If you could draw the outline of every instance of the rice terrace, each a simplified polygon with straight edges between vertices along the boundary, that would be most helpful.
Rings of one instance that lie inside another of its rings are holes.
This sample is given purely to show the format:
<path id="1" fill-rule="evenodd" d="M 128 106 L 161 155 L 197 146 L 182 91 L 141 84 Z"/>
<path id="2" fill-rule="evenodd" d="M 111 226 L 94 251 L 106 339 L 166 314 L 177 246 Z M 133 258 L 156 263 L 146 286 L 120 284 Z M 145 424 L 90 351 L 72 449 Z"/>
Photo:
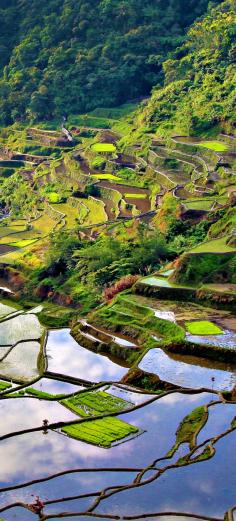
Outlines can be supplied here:
<path id="1" fill-rule="evenodd" d="M 235 467 L 236 413 L 236 157 L 235 64 L 236 0 L 198 1 L 94 0 L 93 5 L 85 0 L 20 0 L 0 0 L 2 31 L 0 35 L 0 411 L 0 521 L 91 520 L 236 521 Z"/>

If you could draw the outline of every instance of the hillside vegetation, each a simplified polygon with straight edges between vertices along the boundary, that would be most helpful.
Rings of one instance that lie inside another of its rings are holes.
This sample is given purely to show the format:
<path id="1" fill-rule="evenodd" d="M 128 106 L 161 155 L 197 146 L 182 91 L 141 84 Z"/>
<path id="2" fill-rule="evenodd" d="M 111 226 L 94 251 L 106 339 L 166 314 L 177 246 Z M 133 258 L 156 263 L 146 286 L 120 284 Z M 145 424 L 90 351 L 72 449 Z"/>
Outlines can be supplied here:
<path id="1" fill-rule="evenodd" d="M 220 128 L 230 133 L 235 128 L 236 74 L 235 64 L 236 60 L 236 47 L 235 43 L 236 29 L 236 0 L 227 0 L 221 5 L 210 11 L 205 17 L 198 21 L 190 28 L 185 43 L 179 47 L 163 65 L 165 80 L 164 88 L 155 88 L 152 97 L 138 118 L 138 125 L 145 125 L 149 130 L 163 134 L 173 133 L 183 135 L 205 134 L 212 132 L 216 135 Z"/>
<path id="2" fill-rule="evenodd" d="M 0 122 L 7 125 L 18 119 L 51 119 L 52 117 L 88 111 L 100 106 L 116 106 L 130 99 L 148 95 L 152 87 L 162 80 L 162 64 L 170 52 L 183 43 L 185 29 L 207 9 L 208 0 L 201 0 L 197 3 L 193 0 L 135 0 L 93 0 L 92 4 L 85 0 L 55 0 L 51 1 L 21 0 L 13 0 L 1 3 L 0 69 L 1 73 L 0 88 Z"/>
<path id="3" fill-rule="evenodd" d="M 167 270 L 167 278 L 156 283 L 174 296 L 178 285 L 190 286 L 189 299 L 201 285 L 235 285 L 236 160 L 234 119 L 235 101 L 235 66 L 236 0 L 228 0 L 218 5 L 212 4 L 205 15 L 193 23 L 185 38 L 185 28 L 207 5 L 203 1 L 190 10 L 185 2 L 138 2 L 95 1 L 92 8 L 84 2 L 50 2 L 50 8 L 44 1 L 39 6 L 32 2 L 28 11 L 28 1 L 15 2 L 3 8 L 3 19 L 10 8 L 12 17 L 20 6 L 21 17 L 16 21 L 15 40 L 10 57 L 2 71 L 2 86 L 6 94 L 2 99 L 1 117 L 15 124 L 0 129 L 0 206 L 5 217 L 0 228 L 0 262 L 5 274 L 24 298 L 45 299 L 77 309 L 84 315 L 104 300 L 109 300 L 135 283 L 150 292 L 149 282 L 139 284 L 139 280 L 154 273 L 150 278 L 152 287 L 156 284 L 155 273 Z M 111 106 L 132 96 L 146 94 L 155 82 L 159 82 L 148 101 Z M 66 123 L 70 140 L 60 130 L 56 117 L 66 112 L 68 116 Z M 44 120 L 31 126 L 24 121 L 19 121 L 19 116 Z M 77 112 L 99 106 L 96 110 L 81 114 Z M 229 299 L 235 292 L 234 287 L 228 287 Z"/>

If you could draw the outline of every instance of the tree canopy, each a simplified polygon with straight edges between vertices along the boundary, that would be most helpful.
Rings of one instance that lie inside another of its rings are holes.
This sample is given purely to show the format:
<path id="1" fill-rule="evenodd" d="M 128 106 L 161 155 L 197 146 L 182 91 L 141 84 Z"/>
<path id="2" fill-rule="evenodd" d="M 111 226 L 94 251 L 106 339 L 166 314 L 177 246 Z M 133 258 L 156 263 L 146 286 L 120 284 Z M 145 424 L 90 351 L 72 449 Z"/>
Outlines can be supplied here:
<path id="1" fill-rule="evenodd" d="M 128 100 L 148 95 L 152 87 L 163 80 L 162 64 L 171 52 L 183 43 L 185 30 L 207 8 L 208 0 L 124 0 L 95 0 L 91 3 L 85 0 L 40 0 L 11 0 L 7 2 L 3 0 L 1 4 L 0 69 L 0 123 L 9 124 L 18 119 L 50 119 L 61 115 L 89 111 L 98 106 L 116 106 Z"/>

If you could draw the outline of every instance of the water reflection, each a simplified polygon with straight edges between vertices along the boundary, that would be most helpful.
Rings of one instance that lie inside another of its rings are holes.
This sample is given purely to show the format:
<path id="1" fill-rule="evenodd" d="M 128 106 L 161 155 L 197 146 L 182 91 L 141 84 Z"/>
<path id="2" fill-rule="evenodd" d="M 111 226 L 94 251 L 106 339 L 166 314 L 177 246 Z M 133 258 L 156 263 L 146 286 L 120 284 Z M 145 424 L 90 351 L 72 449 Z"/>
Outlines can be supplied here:
<path id="1" fill-rule="evenodd" d="M 72 337 L 69 329 L 63 329 L 61 330 L 53 330 L 49 332 L 46 350 L 48 358 L 48 367 L 49 371 L 88 380 L 88 381 L 97 382 L 107 380 L 120 380 L 123 375 L 127 372 L 127 369 L 118 365 L 105 356 L 94 353 L 80 346 Z"/>
<path id="2" fill-rule="evenodd" d="M 212 367 L 202 367 L 195 357 L 195 362 L 192 361 L 191 365 L 183 361 L 183 357 L 179 357 L 179 360 L 172 358 L 160 349 L 154 348 L 149 351 L 140 362 L 139 367 L 144 371 L 153 373 L 158 375 L 161 379 L 183 387 L 195 388 L 199 388 L 203 387 L 211 389 L 212 387 L 212 378 L 214 378 L 214 388 L 220 390 L 232 389 L 232 388 L 236 382 L 236 374 L 235 370 L 231 371 L 225 364 L 225 370 Z"/>
<path id="3" fill-rule="evenodd" d="M 196 343 L 199 344 L 204 344 L 216 346 L 227 349 L 236 349 L 236 333 L 232 332 L 233 331 L 226 330 L 223 334 L 213 335 L 201 335 L 203 336 L 197 335 L 191 335 L 187 334 L 186 339 L 190 342 Z"/>
<path id="4" fill-rule="evenodd" d="M 46 437 L 41 433 L 28 434 L 1 442 L 0 448 L 1 470 L 0 475 L 2 484 L 18 482 L 27 479 L 33 479 L 63 470 L 66 468 L 105 467 L 139 466 L 147 463 L 156 457 L 161 457 L 173 445 L 177 428 L 181 419 L 195 407 L 205 403 L 211 399 L 211 395 L 205 394 L 186 396 L 177 393 L 162 398 L 154 403 L 136 411 L 125 414 L 122 419 L 135 425 L 146 431 L 143 435 L 128 442 L 109 449 L 109 450 L 80 442 L 52 431 Z M 41 425 L 44 418 L 54 421 L 70 419 L 74 417 L 73 413 L 57 403 L 25 398 L 26 399 L 10 399 L 0 402 L 0 411 L 5 423 L 1 425 L 1 434 L 24 428 Z M 89 474 L 89 480 L 95 476 Z"/>
<path id="5" fill-rule="evenodd" d="M 169 281 L 158 277 L 152 276 L 154 277 L 148 277 L 141 280 L 140 283 L 152 286 L 156 286 L 163 287 L 171 288 L 173 286 L 168 282 Z"/>
<path id="6" fill-rule="evenodd" d="M 83 388 L 80 386 L 74 385 L 67 382 L 60 381 L 47 378 L 43 378 L 36 383 L 32 386 L 32 387 L 43 392 L 46 392 L 52 394 L 69 394 L 75 392 L 77 392 Z"/>
<path id="7" fill-rule="evenodd" d="M 3 482 L 17 482 L 45 475 L 67 468 L 121 467 L 126 466 L 139 467 L 149 463 L 157 457 L 163 456 L 170 448 L 175 439 L 175 433 L 181 420 L 194 408 L 208 402 L 212 396 L 208 394 L 185 396 L 177 393 L 161 399 L 157 402 L 138 411 L 126 414 L 126 420 L 148 430 L 144 435 L 125 444 L 106 450 L 79 442 L 53 432 L 46 436 L 38 433 L 5 442 L 0 450 Z M 235 436 L 231 435 L 217 444 L 216 459 L 170 471 L 158 480 L 150 485 L 116 495 L 110 498 L 99 507 L 99 513 L 109 513 L 121 515 L 137 515 L 145 512 L 166 511 L 196 512 L 203 516 L 210 515 L 223 518 L 224 511 L 235 502 L 233 483 L 236 478 L 236 470 L 232 464 L 232 455 L 235 449 Z M 105 486 L 129 483 L 134 478 L 134 473 L 92 473 L 66 475 L 53 480 L 13 492 L 7 492 L 2 495 L 1 502 L 5 504 L 16 499 L 29 501 L 32 494 L 38 495 L 45 500 L 85 493 L 101 489 Z M 73 511 L 81 509 L 81 501 L 71 501 L 62 505 L 53 505 L 47 508 L 48 512 Z M 5 516 L 7 521 L 12 521 L 22 517 L 15 518 L 13 510 Z M 205 433 L 210 436 L 215 433 L 213 424 L 212 431 Z M 86 515 L 83 519 L 87 521 Z"/>

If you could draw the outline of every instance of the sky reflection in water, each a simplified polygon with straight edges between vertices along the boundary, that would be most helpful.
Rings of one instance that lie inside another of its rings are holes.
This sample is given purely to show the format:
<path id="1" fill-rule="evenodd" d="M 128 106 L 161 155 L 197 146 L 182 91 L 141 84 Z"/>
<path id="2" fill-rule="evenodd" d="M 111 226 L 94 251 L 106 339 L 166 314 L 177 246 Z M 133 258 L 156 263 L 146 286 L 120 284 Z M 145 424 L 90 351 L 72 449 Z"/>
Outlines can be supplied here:
<path id="1" fill-rule="evenodd" d="M 155 403 L 137 411 L 123 416 L 124 419 L 147 430 L 144 434 L 129 442 L 107 450 L 70 439 L 55 432 L 50 432 L 47 436 L 40 433 L 26 435 L 3 442 L 0 451 L 2 484 L 18 482 L 43 476 L 69 468 L 141 466 L 149 463 L 156 458 L 162 456 L 169 450 L 175 439 L 175 433 L 181 420 L 194 408 L 209 401 L 213 397 L 208 394 L 185 396 L 177 393 L 161 399 Z M 208 462 L 190 467 L 190 471 L 186 474 L 186 469 L 179 469 L 177 479 L 173 477 L 174 471 L 162 478 L 159 482 L 131 493 L 113 497 L 111 509 L 113 512 L 122 507 L 123 511 L 130 514 L 147 510 L 165 509 L 171 500 L 171 509 L 181 510 L 188 503 L 187 512 L 192 504 L 197 513 L 201 504 L 206 506 L 199 511 L 211 511 L 212 495 L 212 487 L 216 482 L 218 498 L 216 508 L 232 500 L 232 489 L 229 485 L 229 477 L 224 469 L 229 468 L 232 457 L 229 449 L 222 451 L 218 465 L 218 476 L 208 472 Z M 14 499 L 29 500 L 32 493 L 44 498 L 52 498 L 97 490 L 108 484 L 127 483 L 133 476 L 125 474 L 99 474 L 92 472 L 61 477 L 47 483 L 36 485 L 29 488 L 3 494 L 1 501 L 4 505 Z M 26 400 L 9 400 L 3 402 L 1 411 L 5 418 L 9 431 L 22 426 L 22 414 L 27 424 L 36 425 L 41 423 L 43 415 L 52 419 L 60 418 L 64 420 L 71 413 L 58 404 L 25 399 Z M 221 491 L 222 483 L 220 476 L 223 472 L 229 490 L 224 501 L 224 495 Z M 72 511 L 79 507 L 78 501 L 69 505 L 65 504 L 62 509 Z M 13 510 L 5 517 L 7 521 L 14 521 Z M 54 505 L 49 509 L 57 513 L 62 508 Z M 201 482 L 205 483 L 205 489 L 198 488 Z M 192 470 L 196 468 L 193 473 L 195 480 L 191 481 Z M 227 445 L 232 449 L 232 440 Z M 166 481 L 171 484 L 165 487 Z M 163 496 L 159 490 L 165 491 Z M 236 407 L 231 407 L 236 411 Z"/>
<path id="2" fill-rule="evenodd" d="M 48 362 L 48 369 L 50 371 L 88 380 L 94 382 L 114 380 L 118 381 L 127 372 L 127 368 L 122 367 L 116 364 L 107 357 L 94 353 L 80 346 L 72 337 L 69 329 L 64 329 L 60 330 L 53 330 L 49 332 L 48 340 L 46 350 L 49 357 Z"/>
<path id="3" fill-rule="evenodd" d="M 210 389 L 212 388 L 212 376 L 214 379 L 214 388 L 220 390 L 228 389 L 230 390 L 236 382 L 236 372 L 206 367 L 203 367 L 197 364 L 197 358 L 196 361 L 196 365 L 183 362 L 179 360 L 175 360 L 168 356 L 165 352 L 157 348 L 153 348 L 144 357 L 139 364 L 139 367 L 144 371 L 157 374 L 161 379 L 188 388 L 199 388 L 204 387 Z"/>

